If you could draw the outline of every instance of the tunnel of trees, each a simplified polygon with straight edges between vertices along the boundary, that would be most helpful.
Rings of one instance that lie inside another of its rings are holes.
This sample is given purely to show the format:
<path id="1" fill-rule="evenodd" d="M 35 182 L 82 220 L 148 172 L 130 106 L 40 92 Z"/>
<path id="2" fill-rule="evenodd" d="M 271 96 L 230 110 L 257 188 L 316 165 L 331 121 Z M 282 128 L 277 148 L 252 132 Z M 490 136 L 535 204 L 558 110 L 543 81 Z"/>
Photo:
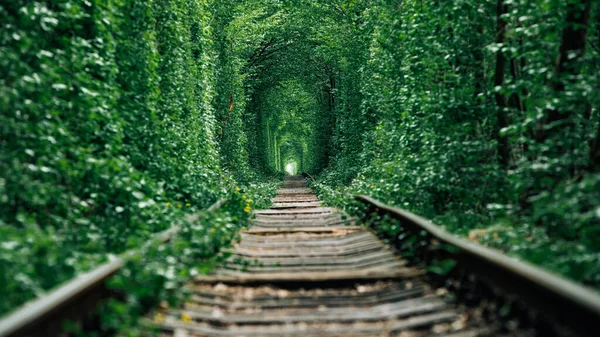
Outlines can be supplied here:
<path id="1" fill-rule="evenodd" d="M 447 229 L 596 287 L 600 286 L 600 0 L 228 0 L 47 0 L 34 2 L 17 0 L 0 3 L 0 279 L 3 293 L 19 292 L 19 297 L 5 303 L 0 313 L 87 268 L 82 257 L 121 250 L 185 217 L 186 208 L 201 209 L 239 189 L 254 198 L 282 174 L 307 172 L 316 177 L 324 199 L 342 203 L 352 194 L 366 194 L 430 218 Z M 23 260 L 39 266 L 23 268 Z"/>

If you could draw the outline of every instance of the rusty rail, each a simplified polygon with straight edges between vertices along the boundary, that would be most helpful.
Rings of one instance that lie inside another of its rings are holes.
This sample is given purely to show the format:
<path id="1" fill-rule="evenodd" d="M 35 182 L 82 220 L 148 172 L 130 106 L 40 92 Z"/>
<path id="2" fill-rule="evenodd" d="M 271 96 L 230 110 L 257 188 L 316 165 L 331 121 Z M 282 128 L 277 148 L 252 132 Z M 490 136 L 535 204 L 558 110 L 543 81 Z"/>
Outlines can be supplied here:
<path id="1" fill-rule="evenodd" d="M 213 275 L 198 277 L 193 281 L 195 306 L 162 310 L 171 320 L 148 323 L 168 332 L 184 330 L 203 335 L 259 335 L 278 336 L 282 334 L 305 336 L 322 333 L 324 324 L 343 335 L 372 335 L 385 330 L 391 333 L 430 327 L 437 323 L 451 322 L 465 312 L 460 306 L 449 305 L 438 292 L 433 277 L 427 276 L 422 264 L 410 265 L 407 260 L 393 254 L 371 231 L 356 225 L 356 218 L 343 218 L 339 210 L 320 206 L 301 177 L 289 177 L 277 196 L 271 209 L 257 211 L 253 228 L 242 232 L 242 239 L 231 252 L 232 256 Z M 448 259 L 456 261 L 454 272 L 440 278 L 446 282 L 466 275 L 469 280 L 475 278 L 478 286 L 492 291 L 478 297 L 478 301 L 508 300 L 524 304 L 528 313 L 533 313 L 539 322 L 532 325 L 538 335 L 596 336 L 596 325 L 600 318 L 600 295 L 591 290 L 531 265 L 448 233 L 428 220 L 366 196 L 356 196 L 357 200 L 367 207 L 367 215 L 374 213 L 398 220 L 405 231 L 417 234 L 423 242 L 416 254 L 426 261 Z M 119 270 L 131 253 L 127 253 L 61 286 L 44 297 L 29 303 L 0 321 L 0 337 L 30 335 L 55 335 L 47 327 L 50 322 L 59 323 L 75 311 L 81 313 L 111 295 L 105 287 L 105 281 Z M 478 318 L 470 322 L 464 336 L 498 330 L 500 316 L 494 315 L 487 321 Z M 150 243 L 168 242 L 180 228 L 176 226 L 158 235 Z M 224 316 L 207 314 L 215 307 L 223 308 Z M 306 324 L 307 331 L 287 323 L 291 321 Z M 458 290 L 467 289 L 474 284 L 461 285 L 459 281 Z M 571 331 L 576 334 L 555 333 L 556 329 Z M 393 244 L 403 243 L 400 238 L 389 238 Z M 527 330 L 518 330 L 518 336 L 528 336 Z M 224 200 L 212 206 L 210 211 L 220 207 Z M 548 327 L 540 330 L 540 322 L 548 323 Z M 268 314 L 282 311 L 286 314 L 281 316 Z M 243 308 L 263 308 L 247 312 Z M 239 294 L 257 294 L 247 298 Z M 185 315 L 189 322 L 179 321 Z M 259 264 L 245 264 L 256 260 Z"/>
<path id="2" fill-rule="evenodd" d="M 1 318 L 0 323 L 0 337 L 19 336 L 35 336 L 39 335 L 50 336 L 61 331 L 63 318 L 71 318 L 75 316 L 80 319 L 86 314 L 81 308 L 91 309 L 96 306 L 101 300 L 105 299 L 111 295 L 105 284 L 108 279 L 119 271 L 130 257 L 135 255 L 136 251 L 129 251 L 59 286 L 44 296 L 26 303 L 11 313 Z M 172 239 L 181 230 L 178 225 L 157 234 L 149 241 L 147 245 L 166 243 Z M 227 199 L 222 199 L 208 208 L 208 211 L 215 211 L 226 203 Z"/>
<path id="3" fill-rule="evenodd" d="M 435 250 L 442 243 L 456 248 L 454 252 L 443 251 L 441 254 L 456 261 L 457 267 L 475 275 L 493 289 L 518 299 L 533 308 L 551 322 L 555 322 L 574 330 L 583 335 L 597 336 L 597 328 L 600 321 L 600 295 L 594 291 L 534 266 L 507 256 L 495 250 L 487 248 L 450 234 L 426 219 L 401 209 L 393 207 L 367 196 L 357 196 L 356 199 L 368 207 L 369 211 L 382 215 L 387 215 L 399 221 L 405 230 L 415 233 L 426 233 L 429 241 L 429 249 Z"/>

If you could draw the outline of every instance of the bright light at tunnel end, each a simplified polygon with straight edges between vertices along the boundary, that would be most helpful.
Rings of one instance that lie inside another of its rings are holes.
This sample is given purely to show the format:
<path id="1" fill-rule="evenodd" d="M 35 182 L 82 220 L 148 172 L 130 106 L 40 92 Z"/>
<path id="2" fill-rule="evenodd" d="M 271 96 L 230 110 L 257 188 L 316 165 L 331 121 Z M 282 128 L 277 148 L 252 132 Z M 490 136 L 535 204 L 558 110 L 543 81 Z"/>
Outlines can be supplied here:
<path id="1" fill-rule="evenodd" d="M 288 162 L 285 166 L 285 172 L 289 175 L 296 175 L 298 172 L 298 164 L 295 162 Z"/>

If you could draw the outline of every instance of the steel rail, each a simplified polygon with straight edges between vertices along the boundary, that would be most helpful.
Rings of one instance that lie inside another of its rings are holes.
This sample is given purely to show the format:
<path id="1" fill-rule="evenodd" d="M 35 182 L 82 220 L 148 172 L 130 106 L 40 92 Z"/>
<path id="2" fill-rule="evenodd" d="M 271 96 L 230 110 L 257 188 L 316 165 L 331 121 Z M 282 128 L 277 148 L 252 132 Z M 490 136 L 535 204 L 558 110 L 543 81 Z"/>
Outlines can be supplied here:
<path id="1" fill-rule="evenodd" d="M 32 334 L 51 335 L 48 331 L 33 331 L 50 319 L 58 319 L 64 315 L 63 311 L 69 311 L 69 306 L 80 300 L 85 300 L 85 297 L 95 293 L 106 293 L 105 283 L 108 279 L 119 271 L 132 256 L 136 254 L 137 250 L 133 250 L 124 253 L 110 261 L 103 264 L 66 282 L 43 296 L 28 302 L 0 319 L 0 337 L 22 336 L 28 333 Z M 166 243 L 173 239 L 180 230 L 180 226 L 176 225 L 155 235 L 146 245 Z M 228 199 L 221 199 L 207 209 L 210 212 L 217 210 L 226 203 Z M 102 296 L 93 296 L 91 303 L 86 303 L 85 307 L 92 307 L 100 301 Z M 60 329 L 62 322 L 53 322 Z M 193 215 L 188 218 L 189 222 L 195 219 Z"/>
<path id="2" fill-rule="evenodd" d="M 482 246 L 450 234 L 427 219 L 398 208 L 390 206 L 370 197 L 361 195 L 354 198 L 369 207 L 371 211 L 381 215 L 387 215 L 399 221 L 404 228 L 414 233 L 426 232 L 431 243 L 441 243 L 456 247 L 456 252 L 445 252 L 446 257 L 454 259 L 457 263 L 457 267 L 474 274 L 490 287 L 522 301 L 551 322 L 556 323 L 585 335 L 597 336 L 598 321 L 600 323 L 600 295 L 592 290 L 527 263 L 507 256 L 498 251 Z"/>
<path id="3" fill-rule="evenodd" d="M 306 178 L 309 178 L 311 180 L 315 183 L 316 183 L 316 181 L 312 175 L 308 174 L 310 173 L 304 172 L 300 174 Z"/>

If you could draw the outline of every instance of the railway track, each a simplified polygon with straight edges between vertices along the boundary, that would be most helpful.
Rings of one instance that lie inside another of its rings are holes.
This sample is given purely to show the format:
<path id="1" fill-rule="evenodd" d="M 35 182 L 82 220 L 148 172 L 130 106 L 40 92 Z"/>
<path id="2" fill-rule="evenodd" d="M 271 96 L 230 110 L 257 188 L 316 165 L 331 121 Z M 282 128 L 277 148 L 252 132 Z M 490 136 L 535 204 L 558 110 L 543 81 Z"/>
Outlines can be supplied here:
<path id="1" fill-rule="evenodd" d="M 372 230 L 358 225 L 358 219 L 352 218 L 336 209 L 323 207 L 306 184 L 303 176 L 286 178 L 270 209 L 257 211 L 253 227 L 242 233 L 241 239 L 231 251 L 231 257 L 213 275 L 198 277 L 192 285 L 193 296 L 183 307 L 164 310 L 159 314 L 160 320 L 151 322 L 163 336 L 431 336 L 461 337 L 482 336 L 544 336 L 550 333 L 568 335 L 577 333 L 541 319 L 537 312 L 515 313 L 502 313 L 502 306 L 507 304 L 506 298 L 491 293 L 485 294 L 469 273 L 462 272 L 471 282 L 460 282 L 453 277 L 443 282 L 432 280 L 423 264 L 412 265 L 397 252 L 388 247 Z M 468 287 L 461 297 L 484 296 L 469 306 L 455 295 L 461 293 L 451 289 L 452 283 L 459 283 L 457 288 Z M 377 213 L 383 209 L 371 203 Z M 364 198 L 363 204 L 369 205 L 370 201 Z"/>
<path id="2" fill-rule="evenodd" d="M 195 336 L 437 336 L 441 337 L 512 336 L 597 336 L 596 326 L 600 319 L 600 296 L 590 290 L 498 253 L 450 235 L 426 220 L 407 212 L 387 206 L 367 197 L 356 197 L 367 215 L 372 214 L 399 222 L 408 231 L 400 237 L 381 237 L 373 230 L 362 225 L 364 218 L 353 218 L 337 209 L 322 206 L 302 176 L 286 177 L 269 210 L 256 210 L 252 228 L 242 231 L 240 240 L 228 252 L 228 259 L 212 274 L 194 278 L 188 286 L 192 294 L 182 307 L 157 309 L 141 321 L 154 335 L 182 337 Z M 54 335 L 40 332 L 48 320 L 59 322 L 65 312 L 72 312 L 74 308 L 89 308 L 89 297 L 104 290 L 103 282 L 119 268 L 114 262 L 78 279 L 0 321 L 0 336 Z M 429 266 L 449 259 L 456 264 L 448 274 L 440 275 L 431 272 Z M 411 246 L 410 253 L 397 247 L 406 247 L 408 241 Z M 168 241 L 164 234 L 160 241 Z"/>

